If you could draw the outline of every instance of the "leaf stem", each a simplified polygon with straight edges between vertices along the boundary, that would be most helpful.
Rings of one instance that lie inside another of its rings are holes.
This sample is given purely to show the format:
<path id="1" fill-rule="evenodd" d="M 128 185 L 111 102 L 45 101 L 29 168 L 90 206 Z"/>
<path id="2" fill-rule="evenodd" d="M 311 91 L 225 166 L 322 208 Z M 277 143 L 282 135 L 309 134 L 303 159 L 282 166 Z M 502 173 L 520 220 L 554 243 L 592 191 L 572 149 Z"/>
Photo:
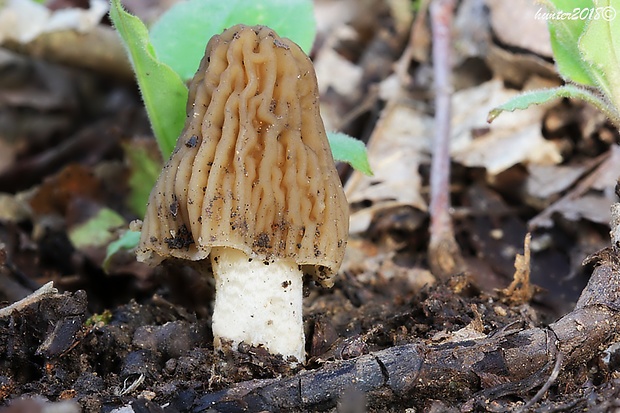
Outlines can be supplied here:
<path id="1" fill-rule="evenodd" d="M 618 111 L 617 106 L 610 101 L 611 97 L 601 96 L 590 90 L 573 85 L 566 85 L 565 90 L 567 91 L 566 95 L 561 97 L 572 97 L 580 99 L 592 105 L 600 110 L 613 124 L 618 129 L 620 129 L 620 114 Z"/>

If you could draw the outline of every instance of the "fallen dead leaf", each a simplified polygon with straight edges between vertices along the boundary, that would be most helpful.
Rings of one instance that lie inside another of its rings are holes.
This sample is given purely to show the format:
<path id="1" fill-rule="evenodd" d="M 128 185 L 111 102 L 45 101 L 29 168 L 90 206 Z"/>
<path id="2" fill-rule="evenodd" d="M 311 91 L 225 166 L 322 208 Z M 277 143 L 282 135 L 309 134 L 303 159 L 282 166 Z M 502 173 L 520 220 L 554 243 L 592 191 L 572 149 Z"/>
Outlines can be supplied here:
<path id="1" fill-rule="evenodd" d="M 548 201 L 570 187 L 587 171 L 586 165 L 544 165 L 532 164 L 527 166 L 529 174 L 526 183 L 526 191 L 528 195 L 541 201 Z"/>
<path id="2" fill-rule="evenodd" d="M 453 94 L 453 115 L 452 155 L 457 162 L 470 167 L 485 167 L 489 175 L 495 175 L 519 163 L 531 163 L 549 165 L 560 163 L 562 159 L 559 149 L 553 142 L 547 140 L 542 136 L 541 123 L 548 105 L 535 106 L 522 111 L 505 114 L 489 127 L 486 120 L 489 111 L 519 93 L 504 87 L 502 81 L 495 79 L 476 87 L 463 90 Z M 475 131 L 480 131 L 481 137 L 474 137 Z"/>
<path id="3" fill-rule="evenodd" d="M 419 109 L 403 99 L 393 98 L 383 111 L 382 116 L 371 136 L 368 145 L 369 158 L 375 174 L 371 178 L 355 172 L 346 184 L 345 191 L 351 204 L 371 200 L 371 206 L 354 212 L 351 217 L 351 233 L 365 232 L 377 210 L 402 205 L 410 205 L 422 211 L 427 211 L 426 199 L 421 193 L 422 180 L 419 173 L 420 165 L 428 164 L 434 121 L 423 109 Z M 494 176 L 518 164 L 553 165 L 562 162 L 560 150 L 555 144 L 542 136 L 541 123 L 548 106 L 540 106 L 502 116 L 490 128 L 486 121 L 488 110 L 506 101 L 519 92 L 505 88 L 501 80 L 496 79 L 475 87 L 458 91 L 453 97 L 452 138 L 451 150 L 453 159 L 466 166 L 486 168 L 487 175 Z"/>
<path id="4" fill-rule="evenodd" d="M 108 3 L 103 0 L 90 0 L 90 9 L 70 8 L 63 9 L 53 12 L 43 5 L 29 0 L 8 0 L 0 10 L 0 43 L 6 40 L 12 40 L 22 43 L 30 42 L 43 33 L 65 30 L 76 30 L 80 32 L 85 32 L 97 25 L 108 10 Z"/>
<path id="5" fill-rule="evenodd" d="M 348 200 L 352 203 L 370 200 L 373 204 L 371 209 L 364 209 L 351 215 L 351 233 L 358 233 L 367 229 L 377 208 L 393 207 L 397 205 L 410 205 L 423 211 L 427 210 L 427 204 L 420 192 L 422 181 L 418 170 L 421 163 L 427 163 L 429 159 L 428 154 L 433 122 L 431 117 L 401 102 L 397 101 L 385 108 L 381 119 L 373 132 L 368 145 L 368 155 L 375 175 L 371 177 L 355 172 L 344 188 Z"/>
<path id="6" fill-rule="evenodd" d="M 335 51 L 332 46 L 321 48 L 314 62 L 315 71 L 318 79 L 319 92 L 322 96 L 330 87 L 342 96 L 355 96 L 359 91 L 361 81 L 363 73 L 361 67 L 352 63 Z"/>
<path id="7" fill-rule="evenodd" d="M 618 176 L 620 176 L 620 146 L 614 144 L 609 151 L 609 155 L 600 165 L 569 192 L 530 221 L 529 225 L 533 228 L 540 227 L 551 227 L 553 223 L 553 214 L 557 213 L 570 221 L 576 221 L 584 219 L 605 225 L 610 221 L 610 206 L 615 201 L 616 197 L 614 192 Z"/>
<path id="8" fill-rule="evenodd" d="M 491 36 L 488 16 L 488 9 L 484 0 L 463 0 L 457 11 L 454 21 L 454 38 L 459 40 L 455 42 L 455 65 L 462 63 L 465 59 L 476 57 L 484 57 L 491 42 Z"/>
<path id="9" fill-rule="evenodd" d="M 552 55 L 552 51 L 546 21 L 539 17 L 537 19 L 537 12 L 542 9 L 544 12 L 545 8 L 542 4 L 528 0 L 515 0 L 508 2 L 501 0 L 485 0 L 489 9 L 491 26 L 494 34 L 501 43 L 510 48 L 515 48 L 531 52 L 540 56 L 551 59 Z"/>

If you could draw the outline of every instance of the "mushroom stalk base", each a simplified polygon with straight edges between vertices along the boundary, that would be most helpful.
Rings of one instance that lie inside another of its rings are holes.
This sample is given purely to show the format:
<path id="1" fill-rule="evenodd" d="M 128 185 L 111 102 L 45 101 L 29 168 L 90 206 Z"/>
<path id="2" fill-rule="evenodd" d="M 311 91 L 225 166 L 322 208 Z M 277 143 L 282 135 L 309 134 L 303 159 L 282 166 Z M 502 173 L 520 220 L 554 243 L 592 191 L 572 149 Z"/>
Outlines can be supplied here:
<path id="1" fill-rule="evenodd" d="M 234 350 L 242 342 L 256 346 L 262 345 L 273 354 L 281 354 L 286 358 L 293 355 L 300 363 L 305 361 L 303 322 L 302 317 L 303 275 L 296 263 L 291 260 L 264 261 L 248 257 L 244 252 L 232 248 L 218 247 L 211 250 L 211 259 L 216 286 L 216 293 L 212 324 L 215 349 L 221 349 L 224 342 L 231 342 Z"/>

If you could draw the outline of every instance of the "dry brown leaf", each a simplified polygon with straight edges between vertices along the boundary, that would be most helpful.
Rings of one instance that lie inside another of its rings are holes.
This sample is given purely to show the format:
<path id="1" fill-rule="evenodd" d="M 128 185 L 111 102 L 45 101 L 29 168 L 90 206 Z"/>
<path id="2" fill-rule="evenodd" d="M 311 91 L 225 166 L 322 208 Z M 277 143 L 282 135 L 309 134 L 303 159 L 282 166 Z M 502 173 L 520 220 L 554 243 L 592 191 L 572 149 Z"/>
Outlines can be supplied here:
<path id="1" fill-rule="evenodd" d="M 455 40 L 454 55 L 455 64 L 459 64 L 469 58 L 475 57 L 484 58 L 491 42 L 491 36 L 488 15 L 488 10 L 484 0 L 463 0 L 459 7 L 454 20 L 453 35 Z"/>
<path id="2" fill-rule="evenodd" d="M 531 0 L 513 0 L 509 2 L 504 0 L 485 0 L 489 9 L 491 26 L 494 34 L 502 44 L 510 47 L 528 51 L 547 58 L 553 57 L 546 20 L 537 17 L 537 12 L 541 9 L 545 11 L 544 6 Z"/>
<path id="3" fill-rule="evenodd" d="M 572 186 L 588 169 L 584 165 L 563 165 L 559 166 L 555 165 L 544 165 L 530 164 L 528 168 L 529 175 L 526 182 L 526 191 L 529 196 L 542 200 L 546 200 L 555 196 Z"/>
<path id="4" fill-rule="evenodd" d="M 616 199 L 614 191 L 618 176 L 620 176 L 620 146 L 614 145 L 610 147 L 609 155 L 600 165 L 569 192 L 530 221 L 530 227 L 549 227 L 553 225 L 553 214 L 558 213 L 568 220 L 573 221 L 584 219 L 605 225 L 609 223 L 610 217 L 610 206 Z"/>
<path id="5" fill-rule="evenodd" d="M 331 1 L 333 0 L 316 0 L 314 3 L 314 12 L 316 19 L 318 37 L 328 36 L 335 28 L 348 24 L 355 19 L 356 11 L 356 7 L 353 6 L 351 0 Z"/>
<path id="6" fill-rule="evenodd" d="M 590 193 L 572 201 L 573 202 L 564 203 L 561 207 L 556 209 L 565 219 L 572 221 L 576 221 L 583 219 L 605 225 L 609 224 L 610 216 L 610 206 L 614 200 L 613 198 L 608 198 L 601 194 Z"/>
<path id="7" fill-rule="evenodd" d="M 87 31 L 99 23 L 108 10 L 108 3 L 103 0 L 90 0 L 90 9 L 68 8 L 52 12 L 45 6 L 32 1 L 22 0 L 8 0 L 0 10 L 0 43 L 7 39 L 23 43 L 29 42 L 44 33 L 65 30 L 76 30 L 80 32 Z"/>
<path id="8" fill-rule="evenodd" d="M 526 110 L 503 114 L 489 127 L 486 121 L 489 110 L 505 102 L 519 92 L 505 88 L 502 81 L 496 79 L 476 87 L 456 92 L 453 97 L 453 116 L 452 155 L 456 161 L 470 167 L 485 167 L 489 175 L 495 175 L 519 163 L 533 163 L 545 165 L 557 164 L 563 160 L 559 149 L 553 142 L 544 139 L 541 130 L 542 119 L 548 106 L 543 105 L 530 107 Z M 474 139 L 474 131 L 488 132 Z"/>
<path id="9" fill-rule="evenodd" d="M 22 194 L 15 195 L 4 193 L 0 193 L 0 221 L 4 223 L 10 222 L 14 223 L 18 223 L 27 219 L 30 218 L 30 209 Z"/>
<path id="10" fill-rule="evenodd" d="M 466 166 L 486 168 L 488 175 L 496 175 L 517 164 L 553 165 L 562 161 L 559 148 L 542 136 L 541 125 L 547 106 L 532 107 L 528 110 L 505 114 L 490 126 L 485 122 L 490 109 L 503 103 L 519 92 L 506 89 L 501 80 L 493 80 L 476 87 L 456 92 L 453 97 L 452 138 L 451 152 L 454 159 Z M 395 98 L 386 106 L 368 144 L 368 155 L 375 175 L 370 178 L 356 171 L 347 183 L 345 191 L 351 204 L 371 200 L 372 206 L 353 213 L 351 217 L 351 233 L 358 233 L 366 230 L 375 212 L 379 209 L 406 204 L 426 212 L 427 204 L 420 191 L 422 182 L 419 173 L 419 165 L 428 163 L 434 123 L 433 118 L 403 99 Z M 482 131 L 483 136 L 474 137 Z"/>
<path id="11" fill-rule="evenodd" d="M 353 203 L 371 200 L 373 204 L 372 209 L 367 209 L 351 214 L 351 233 L 361 232 L 367 229 L 374 212 L 377 208 L 392 207 L 398 205 L 411 205 L 423 211 L 427 210 L 427 204 L 420 192 L 422 182 L 418 169 L 420 164 L 428 161 L 428 153 L 433 124 L 431 117 L 401 102 L 395 102 L 384 109 L 382 116 L 370 139 L 368 146 L 368 155 L 375 175 L 371 177 L 355 172 L 347 183 L 345 190 L 349 202 Z"/>
<path id="12" fill-rule="evenodd" d="M 323 47 L 319 52 L 314 62 L 315 71 L 317 76 L 320 94 L 323 95 L 330 87 L 342 96 L 355 96 L 359 90 L 363 72 L 361 67 L 352 63 L 339 54 L 331 47 Z"/>

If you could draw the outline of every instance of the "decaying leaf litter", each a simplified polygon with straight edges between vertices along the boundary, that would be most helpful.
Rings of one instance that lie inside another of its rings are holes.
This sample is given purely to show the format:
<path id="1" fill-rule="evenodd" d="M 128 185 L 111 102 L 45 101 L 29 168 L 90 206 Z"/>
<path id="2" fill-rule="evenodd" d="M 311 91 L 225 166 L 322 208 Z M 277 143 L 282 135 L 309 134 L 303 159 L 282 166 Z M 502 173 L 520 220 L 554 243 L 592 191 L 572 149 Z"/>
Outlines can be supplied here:
<path id="1" fill-rule="evenodd" d="M 609 240 L 610 208 L 618 175 L 618 135 L 601 114 L 586 105 L 565 101 L 503 116 L 488 126 L 487 112 L 521 90 L 560 83 L 550 58 L 545 22 L 534 18 L 539 6 L 524 2 L 461 0 L 453 19 L 451 158 L 450 195 L 455 236 L 469 270 L 467 276 L 438 281 L 429 270 L 428 249 L 430 157 L 435 112 L 428 3 L 420 1 L 420 11 L 413 12 L 407 1 L 316 1 L 319 36 L 312 55 L 319 79 L 326 128 L 342 130 L 367 142 L 374 177 L 367 177 L 339 165 L 352 215 L 346 259 L 334 288 L 327 290 L 306 282 L 304 304 L 308 365 L 296 368 L 258 348 L 241 346 L 238 352 L 213 353 L 210 313 L 214 287 L 188 267 L 143 267 L 130 253 L 113 258 L 106 273 L 101 268 L 106 246 L 135 217 L 127 206 L 129 167 L 127 147 L 157 153 L 135 87 L 116 72 L 85 71 L 69 59 L 59 64 L 17 53 L 11 41 L 2 49 L 0 171 L 1 291 L 4 304 L 17 304 L 1 313 L 0 396 L 9 409 L 35 408 L 46 399 L 69 411 L 109 411 L 131 405 L 134 411 L 365 411 L 502 411 L 524 409 L 609 411 L 617 397 L 617 252 Z M 163 6 L 127 1 L 130 10 L 151 21 Z M 96 240 L 81 235 L 94 217 L 113 230 Z M 525 287 L 537 291 L 532 300 L 514 300 Z M 517 282 L 528 270 L 532 286 Z M 526 232 L 532 233 L 528 252 L 523 250 Z M 55 285 L 35 294 L 30 294 L 51 280 Z"/>

